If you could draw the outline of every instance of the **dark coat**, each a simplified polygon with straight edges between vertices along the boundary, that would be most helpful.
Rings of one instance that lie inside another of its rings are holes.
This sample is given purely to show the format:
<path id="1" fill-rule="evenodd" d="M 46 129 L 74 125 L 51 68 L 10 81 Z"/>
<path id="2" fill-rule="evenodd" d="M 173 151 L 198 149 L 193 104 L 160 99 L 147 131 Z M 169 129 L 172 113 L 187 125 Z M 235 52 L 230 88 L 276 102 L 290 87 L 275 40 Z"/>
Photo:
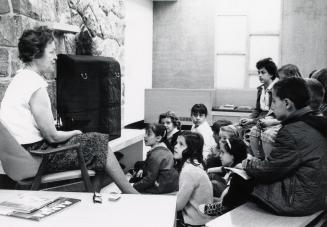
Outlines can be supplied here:
<path id="1" fill-rule="evenodd" d="M 146 158 L 143 171 L 143 178 L 139 181 L 133 185 L 136 190 L 142 193 L 160 194 L 164 193 L 168 193 L 178 191 L 178 181 L 179 177 L 178 172 L 174 169 L 174 162 L 173 155 L 169 149 L 162 146 L 158 146 L 149 151 Z"/>
<path id="2" fill-rule="evenodd" d="M 273 150 L 265 161 L 256 159 L 248 160 L 245 166 L 246 172 L 256 180 L 257 184 L 254 189 L 253 195 L 279 215 L 308 215 L 326 208 L 327 178 L 327 119 L 323 117 L 312 116 L 307 108 L 303 108 L 286 120 L 282 122 L 283 126 L 277 134 Z"/>

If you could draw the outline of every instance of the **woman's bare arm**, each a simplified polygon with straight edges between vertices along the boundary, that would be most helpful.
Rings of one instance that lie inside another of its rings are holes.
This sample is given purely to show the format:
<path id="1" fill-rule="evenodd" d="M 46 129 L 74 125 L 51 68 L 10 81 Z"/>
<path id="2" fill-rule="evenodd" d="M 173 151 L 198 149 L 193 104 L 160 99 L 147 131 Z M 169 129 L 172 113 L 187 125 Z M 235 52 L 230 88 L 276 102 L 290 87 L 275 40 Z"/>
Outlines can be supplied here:
<path id="1" fill-rule="evenodd" d="M 29 103 L 31 111 L 44 139 L 51 143 L 56 143 L 65 141 L 76 135 L 83 133 L 79 130 L 67 131 L 59 131 L 55 128 L 53 115 L 51 109 L 51 105 L 49 96 L 46 88 L 41 88 L 35 91 L 30 99 Z"/>

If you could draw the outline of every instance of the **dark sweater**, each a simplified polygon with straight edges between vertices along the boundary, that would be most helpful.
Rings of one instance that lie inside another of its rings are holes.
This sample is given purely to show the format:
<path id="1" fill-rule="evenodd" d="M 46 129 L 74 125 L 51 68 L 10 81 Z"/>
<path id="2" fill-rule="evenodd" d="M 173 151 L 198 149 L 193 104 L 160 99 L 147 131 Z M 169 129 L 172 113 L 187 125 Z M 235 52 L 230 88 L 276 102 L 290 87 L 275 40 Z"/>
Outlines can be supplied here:
<path id="1" fill-rule="evenodd" d="M 143 178 L 139 181 L 133 185 L 136 190 L 142 193 L 160 194 L 173 192 L 178 190 L 178 180 L 179 176 L 177 172 L 174 167 L 174 161 L 172 152 L 167 148 L 163 146 L 159 146 L 152 149 L 148 152 L 143 171 Z"/>

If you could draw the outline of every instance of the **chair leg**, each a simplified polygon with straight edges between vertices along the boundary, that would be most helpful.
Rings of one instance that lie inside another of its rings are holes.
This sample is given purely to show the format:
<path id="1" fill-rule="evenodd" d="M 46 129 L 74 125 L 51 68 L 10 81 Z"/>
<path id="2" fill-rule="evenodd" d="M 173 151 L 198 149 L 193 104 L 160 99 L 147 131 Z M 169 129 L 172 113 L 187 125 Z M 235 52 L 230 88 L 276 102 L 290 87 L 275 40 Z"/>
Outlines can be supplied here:
<path id="1" fill-rule="evenodd" d="M 85 162 L 82 152 L 79 147 L 77 150 L 78 158 L 81 170 L 82 176 L 84 183 L 86 191 L 91 192 L 93 191 L 92 185 L 88 173 Z"/>
<path id="2" fill-rule="evenodd" d="M 47 163 L 48 165 L 48 160 L 49 160 L 47 155 L 45 155 L 41 163 L 37 173 L 36 176 L 35 176 L 31 187 L 30 190 L 38 190 L 40 186 L 42 177 L 45 171 L 46 167 Z"/>

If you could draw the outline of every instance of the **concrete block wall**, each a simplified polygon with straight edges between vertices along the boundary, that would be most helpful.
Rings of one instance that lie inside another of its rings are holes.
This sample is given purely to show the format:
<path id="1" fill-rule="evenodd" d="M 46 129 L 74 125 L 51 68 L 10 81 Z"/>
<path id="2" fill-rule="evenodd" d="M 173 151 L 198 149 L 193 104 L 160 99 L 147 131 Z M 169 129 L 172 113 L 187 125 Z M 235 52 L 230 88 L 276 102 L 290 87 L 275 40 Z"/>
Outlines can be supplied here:
<path id="1" fill-rule="evenodd" d="M 307 77 L 312 70 L 327 67 L 327 32 L 326 28 L 327 22 L 327 1 L 323 0 L 314 0 L 310 1 L 304 0 L 284 0 L 283 3 L 282 26 L 281 47 L 281 60 L 282 64 L 292 63 L 298 65 L 303 76 Z"/>
<path id="2" fill-rule="evenodd" d="M 173 2 L 153 2 L 154 19 L 153 34 L 153 88 L 165 88 L 208 89 L 214 88 L 214 61 L 215 57 L 214 46 L 214 0 L 180 0 Z"/>
<path id="3" fill-rule="evenodd" d="M 179 0 L 175 2 L 154 2 L 154 29 L 153 52 L 153 88 L 191 88 L 193 89 L 214 88 L 214 70 L 215 66 L 214 43 L 214 22 L 216 13 L 214 0 Z M 282 5 L 281 56 L 281 65 L 292 63 L 298 66 L 305 77 L 314 69 L 318 69 L 323 67 L 327 67 L 327 32 L 325 28 L 327 23 L 327 0 L 282 0 Z"/>

